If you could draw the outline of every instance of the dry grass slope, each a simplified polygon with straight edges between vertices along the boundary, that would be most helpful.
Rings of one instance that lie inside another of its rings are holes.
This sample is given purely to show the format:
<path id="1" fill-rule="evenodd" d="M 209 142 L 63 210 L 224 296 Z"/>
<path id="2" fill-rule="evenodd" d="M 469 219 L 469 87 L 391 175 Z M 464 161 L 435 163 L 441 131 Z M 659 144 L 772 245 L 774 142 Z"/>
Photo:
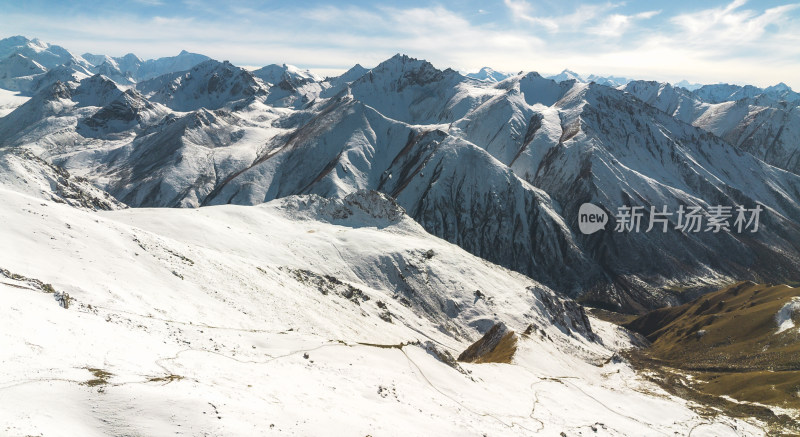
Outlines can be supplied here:
<path id="1" fill-rule="evenodd" d="M 784 285 L 760 285 L 749 282 L 742 282 L 703 296 L 694 301 L 677 307 L 663 308 L 641 316 L 623 325 L 645 336 L 653 343 L 644 353 L 652 363 L 682 371 L 693 376 L 693 388 L 707 394 L 729 396 L 738 400 L 800 410 L 800 315 L 794 314 L 795 327 L 779 333 L 775 315 L 794 297 L 800 296 L 800 289 Z"/>
<path id="2" fill-rule="evenodd" d="M 517 349 L 517 336 L 514 331 L 510 331 L 503 324 L 499 323 L 493 326 L 483 337 L 474 343 L 458 356 L 458 361 L 474 363 L 511 363 L 514 355 Z"/>

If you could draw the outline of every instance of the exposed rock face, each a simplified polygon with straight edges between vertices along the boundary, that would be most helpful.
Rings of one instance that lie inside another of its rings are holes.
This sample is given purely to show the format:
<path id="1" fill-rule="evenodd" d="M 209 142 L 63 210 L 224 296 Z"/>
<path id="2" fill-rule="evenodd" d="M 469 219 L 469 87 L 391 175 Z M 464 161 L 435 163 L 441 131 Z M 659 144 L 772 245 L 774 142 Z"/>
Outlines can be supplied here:
<path id="1" fill-rule="evenodd" d="M 287 210 L 293 211 L 302 216 L 314 217 L 319 220 L 325 220 L 333 223 L 345 221 L 349 219 L 354 222 L 385 226 L 399 222 L 405 215 L 405 210 L 392 198 L 385 194 L 371 190 L 360 190 L 347 195 L 343 198 L 335 198 L 329 199 L 314 195 L 305 198 L 297 197 L 290 197 L 283 202 Z"/>

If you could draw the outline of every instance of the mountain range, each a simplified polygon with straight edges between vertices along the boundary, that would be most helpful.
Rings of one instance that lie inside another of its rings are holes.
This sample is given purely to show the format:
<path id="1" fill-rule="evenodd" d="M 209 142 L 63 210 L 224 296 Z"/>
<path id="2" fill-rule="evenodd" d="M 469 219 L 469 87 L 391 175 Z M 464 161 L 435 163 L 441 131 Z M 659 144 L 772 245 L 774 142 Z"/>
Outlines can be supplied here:
<path id="1" fill-rule="evenodd" d="M 399 54 L 370 69 L 357 65 L 340 77 L 322 78 L 288 65 L 272 65 L 253 71 L 188 53 L 153 61 L 92 55 L 76 56 L 59 47 L 16 37 L 0 41 L 1 62 L 29 54 L 34 70 L 18 69 L 19 61 L 10 60 L 1 75 L 26 85 L 30 98 L 0 120 L 0 153 L 12 160 L 31 155 L 82 178 L 129 207 L 192 207 L 226 204 L 253 205 L 293 195 L 314 194 L 335 199 L 365 188 L 391 195 L 425 230 L 485 259 L 532 277 L 566 296 L 618 310 L 636 312 L 686 301 L 703 292 L 735 279 L 796 280 L 800 249 L 800 188 L 795 93 L 784 86 L 764 88 L 706 85 L 694 91 L 654 82 L 622 81 L 605 83 L 568 78 L 558 81 L 530 72 L 505 77 L 484 69 L 481 77 L 471 77 Z M 717 205 L 765 208 L 758 233 L 692 233 L 677 229 L 674 216 L 667 232 L 613 232 L 618 208 L 628 206 L 650 207 L 675 211 L 681 206 L 707 208 Z M 578 210 L 584 202 L 599 205 L 612 218 L 605 230 L 588 236 L 578 231 Z M 19 71 L 29 76 L 11 77 Z"/>

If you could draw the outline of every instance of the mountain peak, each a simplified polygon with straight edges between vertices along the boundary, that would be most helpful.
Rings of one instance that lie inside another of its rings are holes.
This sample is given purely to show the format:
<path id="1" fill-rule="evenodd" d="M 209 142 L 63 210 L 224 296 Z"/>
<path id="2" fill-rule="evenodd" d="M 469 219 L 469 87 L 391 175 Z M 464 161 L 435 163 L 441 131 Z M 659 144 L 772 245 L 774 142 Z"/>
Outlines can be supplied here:
<path id="1" fill-rule="evenodd" d="M 336 78 L 332 78 L 332 80 L 338 83 L 345 82 L 350 83 L 358 79 L 366 74 L 370 70 L 356 63 L 355 65 L 342 74 Z"/>
<path id="2" fill-rule="evenodd" d="M 787 85 L 783 82 L 780 82 L 777 84 L 769 87 L 765 89 L 767 90 L 782 91 L 791 91 L 792 89 Z"/>
<path id="3" fill-rule="evenodd" d="M 490 67 L 486 66 L 480 69 L 477 73 L 469 73 L 465 75 L 468 77 L 479 80 L 491 82 L 499 82 L 504 80 L 512 75 L 508 73 L 498 72 Z"/>
<path id="4" fill-rule="evenodd" d="M 577 73 L 573 71 L 568 69 L 564 69 L 561 73 L 553 76 L 548 76 L 548 78 L 557 81 L 555 82 L 560 82 L 568 80 L 575 80 L 579 82 L 587 82 L 582 76 Z"/>
<path id="5" fill-rule="evenodd" d="M 288 89 L 292 87 L 297 87 L 310 82 L 317 82 L 323 80 L 308 70 L 303 70 L 293 65 L 283 63 L 282 65 L 275 64 L 271 64 L 258 69 L 251 72 L 252 75 L 272 85 L 279 85 L 283 83 L 282 87 Z"/>
<path id="6" fill-rule="evenodd" d="M 171 109 L 181 111 L 192 111 L 204 107 L 208 109 L 217 109 L 231 103 L 249 99 L 259 95 L 265 95 L 266 91 L 257 83 L 252 73 L 225 61 L 221 62 L 208 58 L 190 69 L 160 76 L 137 84 L 137 89 L 148 97 L 151 101 L 163 104 Z"/>
<path id="7" fill-rule="evenodd" d="M 397 53 L 393 56 L 380 64 L 375 68 L 379 68 L 382 66 L 399 66 L 404 67 L 407 65 L 411 68 L 417 68 L 421 66 L 428 65 L 432 66 L 428 61 L 415 58 L 409 56 L 404 54 Z"/>
<path id="8" fill-rule="evenodd" d="M 436 68 L 428 61 L 410 57 L 406 55 L 396 54 L 395 56 L 381 63 L 370 71 L 370 73 L 361 78 L 359 81 L 366 80 L 385 83 L 385 87 L 399 91 L 411 85 L 423 86 L 427 84 L 440 81 L 452 74 L 459 74 L 449 69 L 442 71 Z"/>
<path id="9" fill-rule="evenodd" d="M 13 44 L 17 45 L 24 44 L 31 41 L 31 40 L 24 36 L 20 35 L 16 35 L 14 36 L 9 37 L 2 39 L 0 39 L 0 45 L 5 44 Z"/>

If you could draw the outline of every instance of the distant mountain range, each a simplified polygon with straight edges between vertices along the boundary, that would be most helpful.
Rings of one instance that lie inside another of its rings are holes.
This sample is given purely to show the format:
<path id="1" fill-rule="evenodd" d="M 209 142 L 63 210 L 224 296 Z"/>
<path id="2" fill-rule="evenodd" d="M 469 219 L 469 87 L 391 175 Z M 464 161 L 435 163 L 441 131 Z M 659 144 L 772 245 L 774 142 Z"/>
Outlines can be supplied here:
<path id="1" fill-rule="evenodd" d="M 252 71 L 185 51 L 173 58 L 143 61 L 135 56 L 74 55 L 61 48 L 18 36 L 0 41 L 0 86 L 31 97 L 0 120 L 0 154 L 9 183 L 16 183 L 34 173 L 53 180 L 52 168 L 61 168 L 94 185 L 75 184 L 70 196 L 103 197 L 103 190 L 129 207 L 190 207 L 225 204 L 251 205 L 293 195 L 314 194 L 335 199 L 365 188 L 389 194 L 429 232 L 490 261 L 525 274 L 566 295 L 619 310 L 634 312 L 680 302 L 734 279 L 800 280 L 800 168 L 797 94 L 783 84 L 764 89 L 710 84 L 693 90 L 672 85 L 610 77 L 581 77 L 568 71 L 549 79 L 531 71 L 509 76 L 487 68 L 468 76 L 399 54 L 370 69 L 357 65 L 340 77 L 323 78 L 289 65 L 271 65 Z M 758 233 L 689 233 L 675 229 L 677 218 L 672 216 L 668 232 L 614 233 L 615 213 L 622 206 L 642 206 L 650 217 L 651 207 L 677 211 L 680 206 L 753 206 L 765 208 Z M 578 209 L 587 201 L 602 207 L 613 221 L 603 231 L 587 236 L 578 231 Z M 29 192 L 66 202 L 69 197 L 43 183 Z"/>

